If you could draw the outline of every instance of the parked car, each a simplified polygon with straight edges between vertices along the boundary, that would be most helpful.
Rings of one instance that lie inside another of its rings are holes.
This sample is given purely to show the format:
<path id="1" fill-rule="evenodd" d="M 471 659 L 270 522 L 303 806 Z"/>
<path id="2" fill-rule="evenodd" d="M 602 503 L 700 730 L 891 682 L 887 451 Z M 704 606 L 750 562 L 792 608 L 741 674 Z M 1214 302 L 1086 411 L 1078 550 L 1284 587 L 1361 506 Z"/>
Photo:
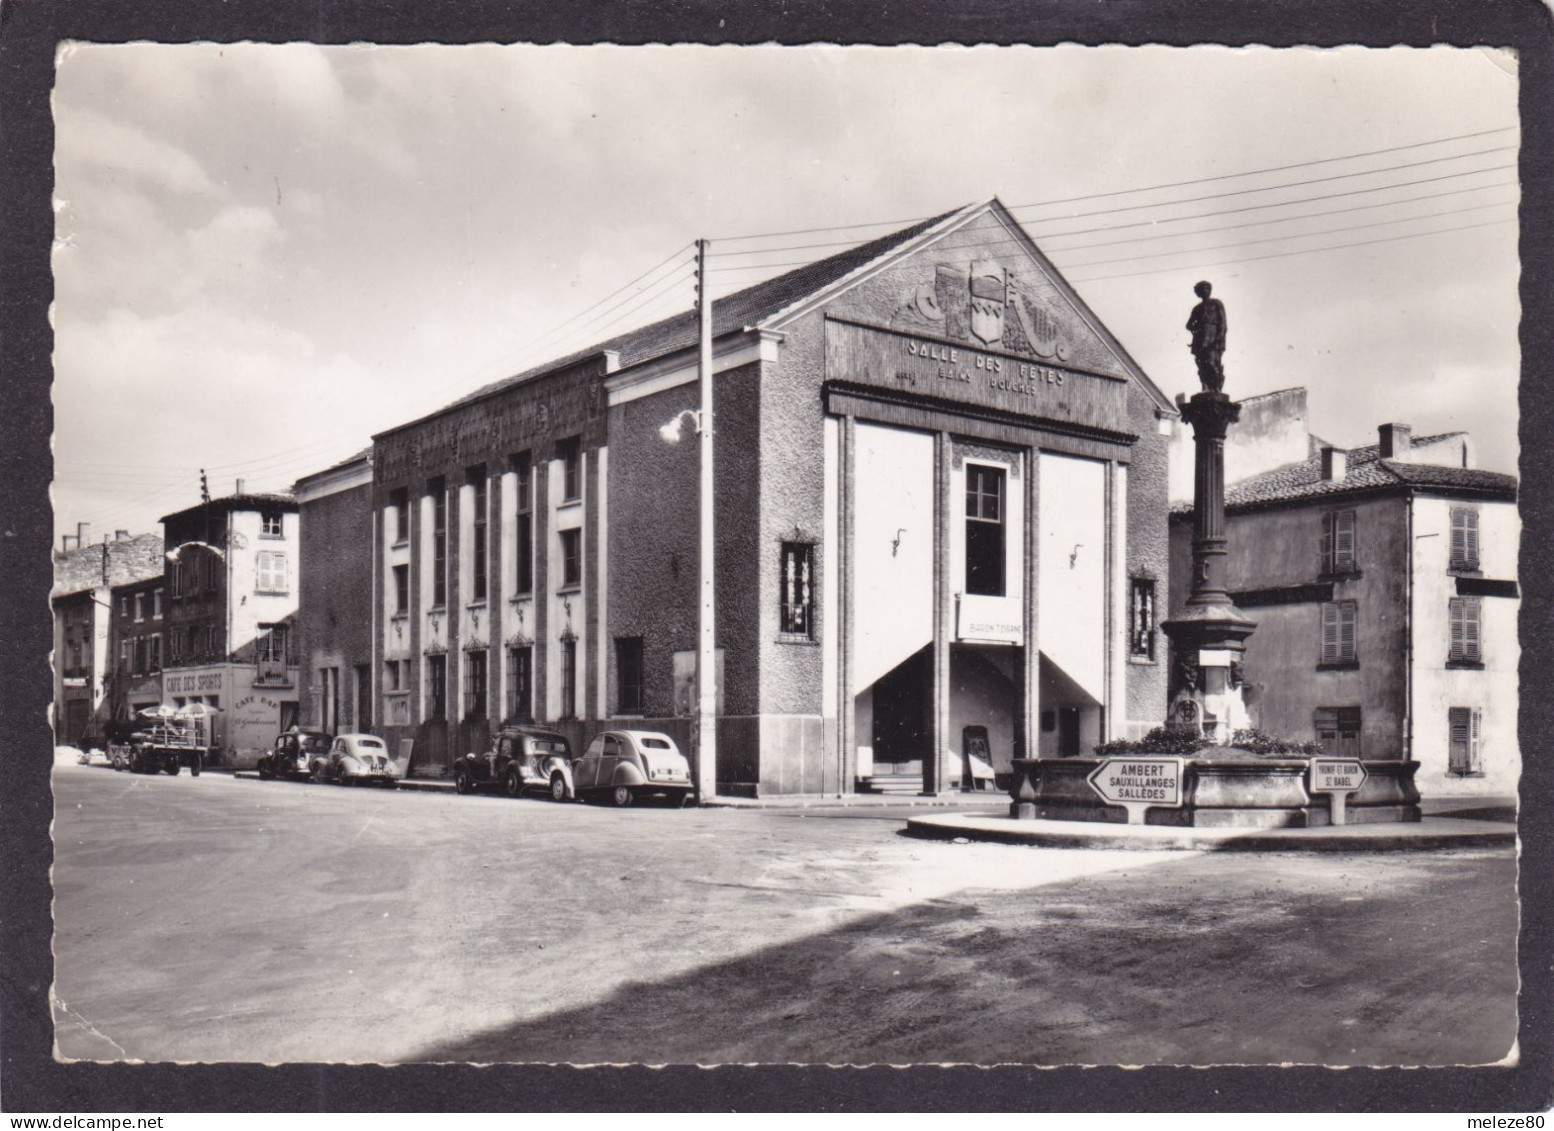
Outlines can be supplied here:
<path id="1" fill-rule="evenodd" d="M 361 783 L 376 783 L 395 789 L 404 772 L 390 756 L 383 740 L 370 734 L 344 734 L 336 737 L 326 753 L 311 755 L 310 776 L 315 783 L 334 783 L 340 785 L 349 785 Z"/>
<path id="2" fill-rule="evenodd" d="M 518 797 L 528 791 L 547 791 L 554 800 L 563 801 L 574 797 L 573 767 L 574 757 L 568 739 L 561 732 L 540 726 L 520 725 L 503 727 L 495 736 L 490 750 L 483 755 L 470 752 L 456 762 L 454 769 L 456 791 L 460 794 L 499 788 L 510 797 Z"/>
<path id="3" fill-rule="evenodd" d="M 629 730 L 609 730 L 596 735 L 572 770 L 577 795 L 585 799 L 609 798 L 616 807 L 630 807 L 639 797 L 658 795 L 683 806 L 690 800 L 692 787 L 687 760 L 678 750 L 672 738 L 660 732 Z"/>
<path id="4" fill-rule="evenodd" d="M 271 748 L 260 755 L 257 762 L 258 775 L 263 779 L 310 776 L 313 758 L 328 755 L 334 737 L 325 731 L 293 727 L 277 736 Z"/>

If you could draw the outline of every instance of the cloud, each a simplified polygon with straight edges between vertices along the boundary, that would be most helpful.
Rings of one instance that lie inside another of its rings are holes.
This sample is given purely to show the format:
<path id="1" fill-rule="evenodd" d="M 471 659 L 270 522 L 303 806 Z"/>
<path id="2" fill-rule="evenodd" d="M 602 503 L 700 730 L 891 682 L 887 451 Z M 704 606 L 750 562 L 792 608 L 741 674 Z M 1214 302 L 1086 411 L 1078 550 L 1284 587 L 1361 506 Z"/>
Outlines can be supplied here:
<path id="1" fill-rule="evenodd" d="M 68 175 L 95 179 L 110 184 L 127 181 L 166 193 L 220 197 L 225 194 L 194 155 L 128 121 L 110 118 L 93 110 L 76 110 L 69 116 L 68 127 L 57 132 L 56 167 Z M 60 194 L 68 200 L 73 192 L 69 183 L 62 184 Z"/>

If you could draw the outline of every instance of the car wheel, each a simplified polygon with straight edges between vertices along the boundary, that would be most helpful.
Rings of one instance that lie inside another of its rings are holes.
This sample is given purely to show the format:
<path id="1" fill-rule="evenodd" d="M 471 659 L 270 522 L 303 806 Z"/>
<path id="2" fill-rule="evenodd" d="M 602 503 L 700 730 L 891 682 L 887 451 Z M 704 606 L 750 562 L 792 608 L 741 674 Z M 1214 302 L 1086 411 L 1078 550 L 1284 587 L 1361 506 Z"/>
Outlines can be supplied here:
<path id="1" fill-rule="evenodd" d="M 459 772 L 455 778 L 455 788 L 457 794 L 466 795 L 473 791 L 473 784 L 467 773 Z"/>
<path id="2" fill-rule="evenodd" d="M 611 794 L 613 805 L 618 808 L 627 808 L 633 804 L 635 796 L 630 787 L 622 785 L 616 785 Z"/>
<path id="3" fill-rule="evenodd" d="M 265 760 L 261 760 L 257 766 L 258 774 L 261 780 L 271 780 L 275 776 L 273 771 L 269 762 Z"/>
<path id="4" fill-rule="evenodd" d="M 343 765 L 336 769 L 334 777 L 334 784 L 343 787 L 348 787 L 351 783 L 351 778 L 347 773 Z"/>
<path id="5" fill-rule="evenodd" d="M 692 806 L 694 802 L 693 794 L 689 791 L 681 792 L 677 805 L 678 808 L 688 808 Z"/>
<path id="6" fill-rule="evenodd" d="M 190 767 L 191 777 L 199 777 L 202 771 L 202 755 L 196 754 L 191 762 Z"/>
<path id="7" fill-rule="evenodd" d="M 312 784 L 327 784 L 329 779 L 326 762 L 320 761 L 314 763 L 311 769 L 310 776 L 310 780 Z"/>
<path id="8" fill-rule="evenodd" d="M 523 790 L 523 782 L 521 774 L 515 769 L 510 769 L 505 775 L 503 780 L 504 790 L 507 796 L 515 799 L 521 797 Z"/>
<path id="9" fill-rule="evenodd" d="M 169 776 L 178 776 L 182 768 L 180 763 L 175 761 L 164 767 L 164 772 Z"/>
<path id="10" fill-rule="evenodd" d="M 562 774 L 558 772 L 552 775 L 550 781 L 550 795 L 553 801 L 564 802 L 569 799 L 569 795 L 566 781 Z"/>

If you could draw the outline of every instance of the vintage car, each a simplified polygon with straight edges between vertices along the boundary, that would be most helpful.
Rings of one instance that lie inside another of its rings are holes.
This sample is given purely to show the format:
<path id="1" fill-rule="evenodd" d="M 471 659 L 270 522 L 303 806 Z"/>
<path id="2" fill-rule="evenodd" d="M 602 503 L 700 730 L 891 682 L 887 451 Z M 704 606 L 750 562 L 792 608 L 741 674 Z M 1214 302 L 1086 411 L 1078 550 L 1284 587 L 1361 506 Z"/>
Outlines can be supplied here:
<path id="1" fill-rule="evenodd" d="M 376 783 L 395 789 L 404 773 L 390 754 L 382 739 L 369 734 L 344 734 L 336 737 L 327 752 L 312 755 L 310 775 L 313 782 L 347 785 L 362 783 Z"/>
<path id="2" fill-rule="evenodd" d="M 547 791 L 554 800 L 563 801 L 575 796 L 572 767 L 574 758 L 568 739 L 561 732 L 534 725 L 505 726 L 494 737 L 491 749 L 482 755 L 471 752 L 455 763 L 454 772 L 456 791 L 462 793 L 499 788 L 510 797 L 518 797 L 529 791 Z"/>
<path id="3" fill-rule="evenodd" d="M 670 736 L 658 732 L 631 730 L 609 730 L 596 735 L 573 768 L 576 795 L 586 800 L 608 798 L 617 807 L 630 807 L 639 797 L 658 795 L 682 806 L 690 801 L 692 788 L 688 763 Z"/>
<path id="4" fill-rule="evenodd" d="M 328 755 L 333 737 L 324 731 L 293 727 L 277 736 L 271 748 L 259 755 L 256 766 L 259 776 L 264 779 L 310 776 L 313 758 Z"/>

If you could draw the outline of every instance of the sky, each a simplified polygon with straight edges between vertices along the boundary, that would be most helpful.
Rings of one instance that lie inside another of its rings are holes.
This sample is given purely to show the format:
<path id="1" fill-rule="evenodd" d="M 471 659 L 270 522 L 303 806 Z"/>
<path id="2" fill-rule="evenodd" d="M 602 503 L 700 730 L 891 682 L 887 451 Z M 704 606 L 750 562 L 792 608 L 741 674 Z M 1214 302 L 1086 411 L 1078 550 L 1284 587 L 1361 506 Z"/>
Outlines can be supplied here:
<path id="1" fill-rule="evenodd" d="M 1402 420 L 1418 434 L 1469 429 L 1482 467 L 1514 473 L 1517 459 L 1517 87 L 1515 55 L 1483 49 L 970 48 L 168 45 L 65 45 L 55 76 L 55 532 L 156 531 L 159 517 L 198 502 L 202 467 L 214 494 L 280 489 L 369 445 L 372 434 L 430 411 L 485 383 L 692 305 L 691 241 L 710 238 L 714 297 L 926 216 L 997 195 L 1156 383 L 1171 395 L 1198 387 L 1184 327 L 1197 279 L 1210 278 L 1228 311 L 1227 392 L 1238 398 L 1297 385 L 1308 387 L 1312 431 L 1342 447 L 1374 442 L 1377 423 Z"/>

